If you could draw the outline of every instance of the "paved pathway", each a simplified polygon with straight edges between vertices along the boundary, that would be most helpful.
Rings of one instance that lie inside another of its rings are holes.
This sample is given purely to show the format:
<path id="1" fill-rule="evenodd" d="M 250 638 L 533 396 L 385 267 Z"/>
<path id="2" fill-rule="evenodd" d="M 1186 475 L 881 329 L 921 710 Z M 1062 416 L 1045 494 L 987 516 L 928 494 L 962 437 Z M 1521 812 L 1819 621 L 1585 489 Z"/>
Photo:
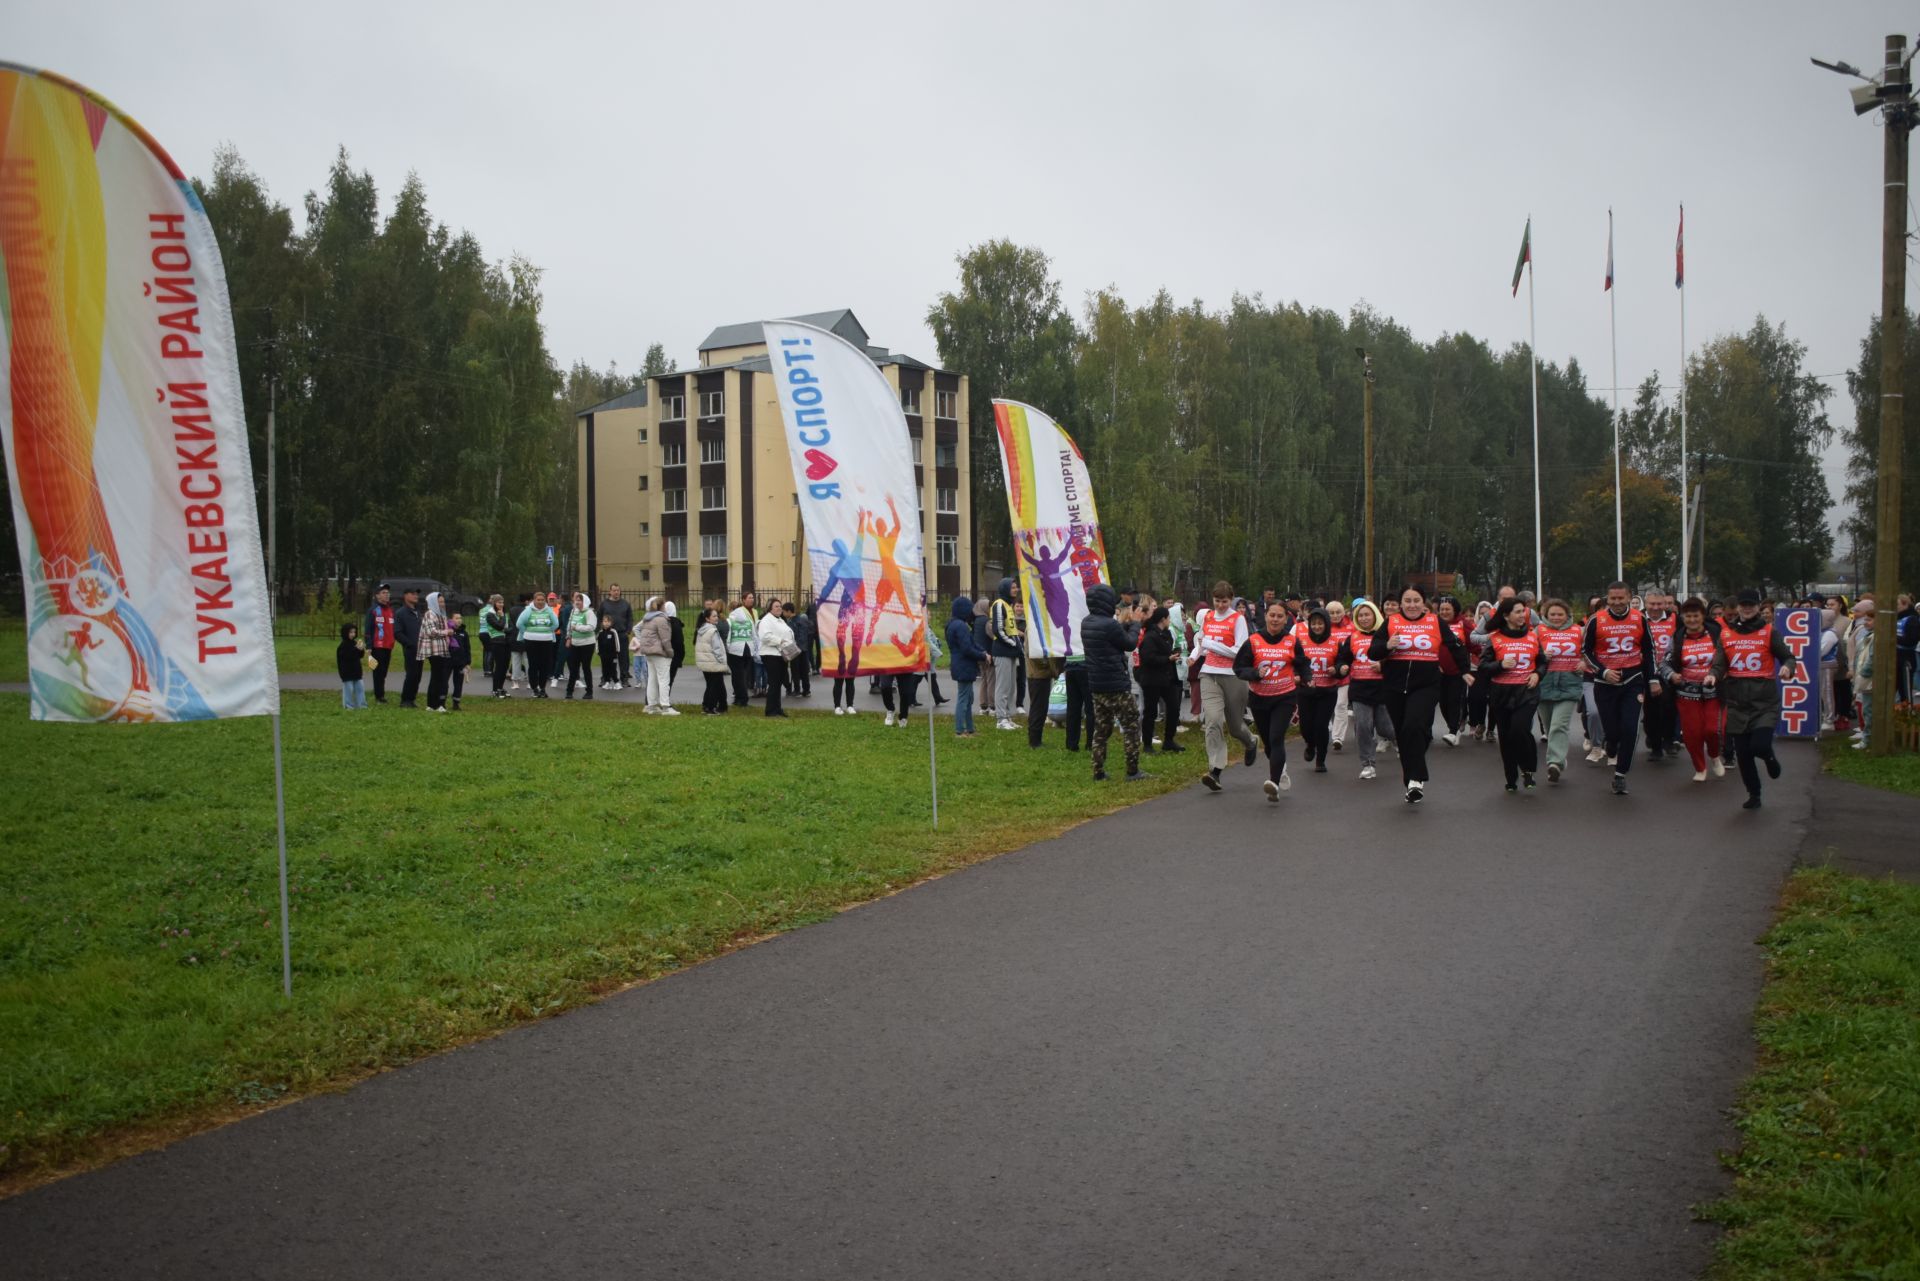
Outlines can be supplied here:
<path id="1" fill-rule="evenodd" d="M 0 1203 L 0 1244 L 8 1277 L 495 1277 L 576 1276 L 862 1278 L 1659 1278 L 1696 1276 L 1708 1260 L 1712 1235 L 1688 1211 L 1729 1186 L 1714 1155 L 1734 1139 L 1724 1115 L 1751 1060 L 1750 1015 L 1761 981 L 1760 936 L 1802 835 L 1815 752 L 1793 744 L 1764 811 L 1743 813 L 1734 779 L 1694 786 L 1680 765 L 1636 767 L 1632 797 L 1614 798 L 1596 769 L 1532 796 L 1504 796 L 1492 747 L 1440 748 L 1431 801 L 1415 810 L 1341 760 L 1337 773 L 1301 776 L 1280 806 L 1259 800 L 1256 772 L 1234 768 L 1220 797 L 1192 788 L 581 1010 Z"/>

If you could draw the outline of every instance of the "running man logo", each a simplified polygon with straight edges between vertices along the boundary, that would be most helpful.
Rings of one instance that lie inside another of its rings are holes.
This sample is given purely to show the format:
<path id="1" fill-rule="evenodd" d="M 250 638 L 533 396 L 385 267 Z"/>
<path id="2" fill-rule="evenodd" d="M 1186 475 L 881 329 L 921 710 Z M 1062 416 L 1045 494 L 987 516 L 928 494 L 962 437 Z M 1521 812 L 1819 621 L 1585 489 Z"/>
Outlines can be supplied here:
<path id="1" fill-rule="evenodd" d="M 1779 680 L 1781 705 L 1780 733 L 1789 737 L 1816 737 L 1820 721 L 1816 680 L 1817 664 L 1809 665 L 1807 659 L 1812 650 L 1818 626 L 1817 614 L 1812 609 L 1784 607 L 1776 611 L 1775 628 L 1794 658 L 1795 665 L 1793 679 L 1787 679 L 1783 665 Z"/>

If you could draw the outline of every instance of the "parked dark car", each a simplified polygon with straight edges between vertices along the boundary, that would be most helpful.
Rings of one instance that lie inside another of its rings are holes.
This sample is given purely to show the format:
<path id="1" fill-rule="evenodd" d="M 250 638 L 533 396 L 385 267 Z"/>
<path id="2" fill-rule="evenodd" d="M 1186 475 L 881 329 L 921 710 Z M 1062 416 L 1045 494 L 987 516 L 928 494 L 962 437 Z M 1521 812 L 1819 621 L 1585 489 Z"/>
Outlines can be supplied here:
<path id="1" fill-rule="evenodd" d="M 480 597 L 453 588 L 439 580 L 416 577 L 390 577 L 377 581 L 384 582 L 390 587 L 393 601 L 398 602 L 407 590 L 418 591 L 423 605 L 428 594 L 436 591 L 441 593 L 449 613 L 457 612 L 469 617 L 475 616 L 484 603 Z"/>

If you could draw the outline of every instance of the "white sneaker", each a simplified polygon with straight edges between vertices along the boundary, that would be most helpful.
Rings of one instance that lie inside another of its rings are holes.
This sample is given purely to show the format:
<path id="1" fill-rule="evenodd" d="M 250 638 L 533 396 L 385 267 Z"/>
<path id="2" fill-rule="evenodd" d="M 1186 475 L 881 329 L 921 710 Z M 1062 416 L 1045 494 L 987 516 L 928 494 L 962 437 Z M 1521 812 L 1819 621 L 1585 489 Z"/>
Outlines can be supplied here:
<path id="1" fill-rule="evenodd" d="M 1267 799 L 1271 802 L 1277 802 L 1279 795 L 1279 787 L 1274 780 L 1269 779 L 1263 782 L 1263 786 Z"/>
<path id="2" fill-rule="evenodd" d="M 1278 782 L 1279 790 L 1290 790 L 1292 783 L 1291 777 L 1288 768 L 1283 767 L 1281 776 Z"/>
<path id="3" fill-rule="evenodd" d="M 1461 741 L 1459 733 L 1450 732 L 1441 736 L 1443 741 L 1450 747 L 1457 747 Z"/>
<path id="4" fill-rule="evenodd" d="M 682 714 L 675 708 L 670 706 L 660 709 L 660 714 L 666 716 L 679 716 Z"/>
<path id="5" fill-rule="evenodd" d="M 1015 730 L 1019 727 L 1010 719 L 1004 719 L 999 721 L 997 727 L 1002 730 Z"/>
<path id="6" fill-rule="evenodd" d="M 835 706 L 832 710 L 833 714 L 837 717 L 843 715 L 843 711 L 844 709 L 839 706 Z"/>
<path id="7" fill-rule="evenodd" d="M 1705 770 L 1695 771 L 1692 777 L 1692 781 L 1696 783 L 1701 783 L 1706 781 L 1708 776 Z"/>
<path id="8" fill-rule="evenodd" d="M 647 705 L 642 708 L 644 713 L 645 714 L 651 715 L 656 714 L 656 708 L 651 705 Z"/>
<path id="9" fill-rule="evenodd" d="M 1724 761 L 1716 756 L 1710 763 L 1710 772 L 1712 777 L 1717 778 L 1723 777 L 1726 772 L 1726 767 Z"/>
<path id="10" fill-rule="evenodd" d="M 885 715 L 884 726 L 891 727 L 895 725 L 895 715 L 890 712 Z M 1003 723 L 1002 728 L 1005 727 Z"/>
<path id="11" fill-rule="evenodd" d="M 850 716 L 850 717 L 856 715 L 857 709 L 850 705 L 845 708 L 845 715 Z"/>
<path id="12" fill-rule="evenodd" d="M 1377 777 L 1376 768 L 1372 765 L 1364 765 L 1359 773 L 1360 780 L 1372 780 Z"/>

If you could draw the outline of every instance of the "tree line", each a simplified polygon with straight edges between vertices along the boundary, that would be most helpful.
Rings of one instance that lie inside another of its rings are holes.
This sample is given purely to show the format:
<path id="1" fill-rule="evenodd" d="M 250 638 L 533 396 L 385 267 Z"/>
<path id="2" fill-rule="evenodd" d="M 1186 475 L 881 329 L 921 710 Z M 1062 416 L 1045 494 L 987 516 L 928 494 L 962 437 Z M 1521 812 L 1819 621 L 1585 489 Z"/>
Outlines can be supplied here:
<path id="1" fill-rule="evenodd" d="M 981 559 L 1006 564 L 1009 535 L 991 408 L 995 395 L 1029 401 L 1061 420 L 1087 454 L 1112 569 L 1118 580 L 1191 593 L 1216 576 L 1244 585 L 1357 590 L 1364 578 L 1363 350 L 1375 371 L 1373 418 L 1376 582 L 1384 586 L 1421 572 L 1459 573 L 1476 586 L 1535 577 L 1531 367 L 1524 344 L 1499 350 L 1464 332 L 1423 341 L 1364 303 L 1343 316 L 1324 308 L 1237 295 L 1223 308 L 1178 303 L 1164 290 L 1138 305 L 1109 289 L 1092 293 L 1078 317 L 1068 310 L 1044 252 L 1000 240 L 960 254 L 958 287 L 937 297 L 927 313 L 943 365 L 971 375 L 974 506 Z M 1833 549 L 1820 456 L 1834 434 L 1824 408 L 1832 389 L 1805 371 L 1805 347 L 1761 315 L 1746 332 L 1715 336 L 1687 359 L 1689 487 L 1705 483 L 1694 553 L 1713 585 L 1797 585 L 1819 578 Z M 1548 592 L 1585 594 L 1615 575 L 1613 413 L 1577 361 L 1539 364 L 1539 469 Z M 1679 395 L 1654 372 L 1621 404 L 1623 556 L 1629 579 L 1673 583 L 1679 570 Z"/>

